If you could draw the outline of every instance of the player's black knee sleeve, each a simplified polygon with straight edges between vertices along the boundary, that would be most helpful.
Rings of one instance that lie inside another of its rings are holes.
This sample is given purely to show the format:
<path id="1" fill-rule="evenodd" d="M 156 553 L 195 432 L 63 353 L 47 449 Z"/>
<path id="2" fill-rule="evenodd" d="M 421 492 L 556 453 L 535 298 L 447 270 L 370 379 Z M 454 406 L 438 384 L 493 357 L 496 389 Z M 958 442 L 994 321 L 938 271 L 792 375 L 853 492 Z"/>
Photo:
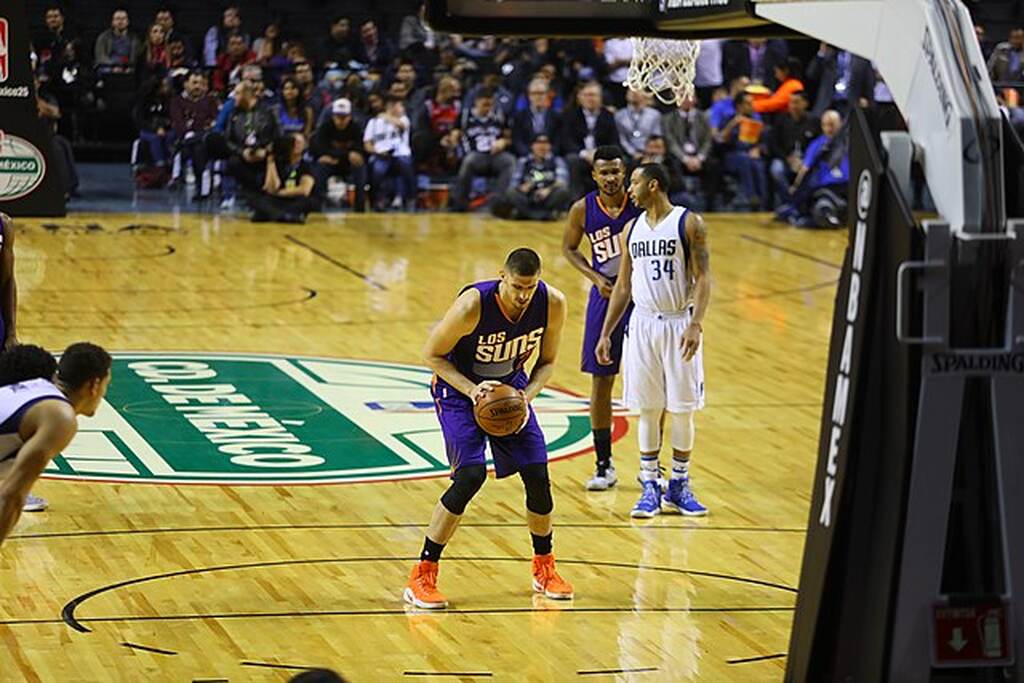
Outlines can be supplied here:
<path id="1" fill-rule="evenodd" d="M 482 465 L 469 465 L 455 470 L 452 483 L 446 492 L 441 496 L 441 502 L 448 511 L 456 515 L 462 515 L 467 505 L 483 485 L 486 478 L 486 467 Z"/>
<path id="2" fill-rule="evenodd" d="M 520 473 L 526 492 L 526 506 L 529 511 L 539 515 L 546 515 L 551 513 L 553 509 L 553 503 L 547 466 L 545 463 L 536 463 L 522 467 Z"/>

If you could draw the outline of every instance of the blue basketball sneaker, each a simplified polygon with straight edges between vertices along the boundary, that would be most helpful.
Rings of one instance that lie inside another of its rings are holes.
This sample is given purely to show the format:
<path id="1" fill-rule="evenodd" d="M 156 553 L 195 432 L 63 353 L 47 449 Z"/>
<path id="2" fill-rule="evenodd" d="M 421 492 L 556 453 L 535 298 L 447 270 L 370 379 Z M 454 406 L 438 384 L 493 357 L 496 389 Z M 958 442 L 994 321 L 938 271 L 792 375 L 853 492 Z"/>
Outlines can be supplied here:
<path id="1" fill-rule="evenodd" d="M 698 502 L 690 488 L 688 479 L 671 479 L 665 495 L 661 499 L 662 510 L 678 512 L 686 516 L 703 516 L 707 514 L 707 508 Z"/>
<path id="2" fill-rule="evenodd" d="M 660 510 L 661 488 L 656 480 L 642 482 L 643 493 L 631 512 L 631 517 L 636 518 L 651 518 L 658 514 Z"/>

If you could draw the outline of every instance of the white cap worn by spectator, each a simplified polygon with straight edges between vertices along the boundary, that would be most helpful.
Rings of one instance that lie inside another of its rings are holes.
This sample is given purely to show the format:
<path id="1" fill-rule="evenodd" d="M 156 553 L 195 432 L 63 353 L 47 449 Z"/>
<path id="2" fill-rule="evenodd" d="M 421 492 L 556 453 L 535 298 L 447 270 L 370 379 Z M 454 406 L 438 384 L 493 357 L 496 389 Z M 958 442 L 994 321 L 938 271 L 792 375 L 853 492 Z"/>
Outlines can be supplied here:
<path id="1" fill-rule="evenodd" d="M 351 101 L 346 98 L 339 98 L 333 102 L 331 109 L 333 115 L 340 116 L 350 116 L 352 109 Z"/>

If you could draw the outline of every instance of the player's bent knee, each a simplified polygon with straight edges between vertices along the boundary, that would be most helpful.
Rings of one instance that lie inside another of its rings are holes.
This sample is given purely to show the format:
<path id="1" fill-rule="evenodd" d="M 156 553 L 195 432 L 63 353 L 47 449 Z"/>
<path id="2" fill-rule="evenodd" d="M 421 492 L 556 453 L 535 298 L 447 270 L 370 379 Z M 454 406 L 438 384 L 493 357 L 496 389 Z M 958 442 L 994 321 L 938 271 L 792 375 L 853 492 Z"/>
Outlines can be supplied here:
<path id="1" fill-rule="evenodd" d="M 672 446 L 674 450 L 679 451 L 687 452 L 693 449 L 695 438 L 694 413 L 690 411 L 679 413 L 671 413 L 672 425 Z"/>
<path id="2" fill-rule="evenodd" d="M 662 411 L 659 409 L 645 409 L 641 411 L 638 422 L 638 438 L 640 451 L 643 453 L 655 453 L 659 451 L 661 447 L 661 419 Z"/>
<path id="3" fill-rule="evenodd" d="M 482 465 L 470 465 L 456 469 L 452 483 L 441 498 L 441 502 L 448 511 L 455 515 L 462 515 L 470 501 L 482 486 L 486 479 L 486 467 Z"/>
<path id="4" fill-rule="evenodd" d="M 529 511 L 538 515 L 549 515 L 553 510 L 553 499 L 551 494 L 548 470 L 546 464 L 531 464 L 522 468 L 520 473 L 526 492 L 526 506 Z"/>

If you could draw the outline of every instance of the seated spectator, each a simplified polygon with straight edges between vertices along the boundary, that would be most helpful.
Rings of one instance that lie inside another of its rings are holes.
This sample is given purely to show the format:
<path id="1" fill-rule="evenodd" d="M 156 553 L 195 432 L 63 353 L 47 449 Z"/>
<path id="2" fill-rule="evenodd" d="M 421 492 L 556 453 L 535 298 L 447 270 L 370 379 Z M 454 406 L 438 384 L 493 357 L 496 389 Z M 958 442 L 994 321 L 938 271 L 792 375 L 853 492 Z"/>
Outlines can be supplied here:
<path id="1" fill-rule="evenodd" d="M 548 81 L 541 78 L 535 78 L 528 83 L 527 94 L 529 101 L 529 107 L 514 114 L 512 125 L 512 143 L 513 153 L 520 159 L 530 154 L 533 140 L 539 135 L 545 135 L 549 141 L 554 140 L 558 132 L 558 120 L 557 116 L 550 106 Z"/>
<path id="2" fill-rule="evenodd" d="M 133 113 L 140 140 L 143 144 L 148 157 L 148 163 L 142 165 L 136 176 L 136 182 L 141 187 L 164 187 L 170 178 L 169 168 L 172 152 L 173 131 L 171 127 L 170 106 L 172 92 L 169 81 L 162 79 L 152 79 L 143 86 L 142 95 L 137 104 Z"/>
<path id="3" fill-rule="evenodd" d="M 650 98 L 645 94 L 631 89 L 626 92 L 627 106 L 615 113 L 614 117 L 619 138 L 619 143 L 629 162 L 626 166 L 635 165 L 643 154 L 647 139 L 653 135 L 662 136 L 661 117 L 657 110 L 650 106 Z"/>
<path id="4" fill-rule="evenodd" d="M 1016 27 L 1009 32 L 1008 40 L 997 44 L 993 50 L 988 62 L 989 73 L 993 81 L 1024 81 L 1024 27 Z"/>
<path id="5" fill-rule="evenodd" d="M 765 166 L 759 141 L 764 127 L 760 117 L 753 109 L 753 97 L 747 93 L 742 93 L 734 99 L 736 114 L 722 131 L 722 138 L 726 148 L 724 170 L 739 179 L 741 195 L 740 199 L 741 207 L 756 210 L 767 204 L 767 186 Z"/>
<path id="6" fill-rule="evenodd" d="M 733 119 L 736 113 L 735 106 L 735 97 L 741 93 L 745 92 L 750 83 L 749 77 L 738 77 L 730 82 L 728 93 L 717 91 L 713 98 L 713 102 L 708 111 L 708 118 L 713 137 L 717 142 L 721 142 L 721 132 L 727 123 Z"/>
<path id="7" fill-rule="evenodd" d="M 776 207 L 787 200 L 791 186 L 800 168 L 804 152 L 812 141 L 820 134 L 820 127 L 817 119 L 808 113 L 809 104 L 806 94 L 800 91 L 792 94 L 786 115 L 778 118 L 766 135 L 766 144 L 770 160 L 769 172 L 772 179 L 776 202 Z"/>
<path id="8" fill-rule="evenodd" d="M 154 23 L 149 27 L 140 62 L 140 80 L 161 79 L 165 77 L 170 67 L 170 55 L 166 41 L 164 28 L 160 24 Z"/>
<path id="9" fill-rule="evenodd" d="M 364 64 L 384 69 L 389 65 L 395 54 L 394 48 L 388 39 L 380 35 L 376 22 L 372 19 L 366 19 L 360 25 L 360 34 L 356 46 L 356 60 Z"/>
<path id="10" fill-rule="evenodd" d="M 493 94 L 494 106 L 507 120 L 511 120 L 515 105 L 515 96 L 504 86 L 501 72 L 495 68 L 491 68 L 484 71 L 481 81 L 467 93 L 464 102 L 465 108 L 469 109 L 476 100 L 478 92 L 489 89 Z"/>
<path id="11" fill-rule="evenodd" d="M 194 199 L 198 201 L 208 198 L 211 189 L 210 180 L 205 173 L 208 157 L 205 144 L 205 135 L 212 127 L 217 115 L 218 105 L 215 99 L 209 94 L 207 77 L 203 72 L 196 70 L 189 74 L 182 93 L 171 100 L 170 109 L 171 126 L 178 144 L 182 152 L 183 159 L 191 162 L 197 186 Z"/>
<path id="12" fill-rule="evenodd" d="M 349 17 L 344 15 L 339 15 L 330 20 L 328 35 L 321 45 L 319 52 L 319 58 L 326 67 L 337 66 L 348 68 L 349 63 L 355 58 L 355 48 L 351 31 L 351 21 Z"/>
<path id="13" fill-rule="evenodd" d="M 785 62 L 774 66 L 774 77 L 779 84 L 775 91 L 767 97 L 756 99 L 754 103 L 754 110 L 759 113 L 779 113 L 787 111 L 791 95 L 796 92 L 805 90 L 801 80 L 802 74 L 802 65 L 797 57 L 788 57 Z"/>
<path id="14" fill-rule="evenodd" d="M 273 59 L 282 53 L 281 29 L 280 24 L 274 20 L 265 25 L 260 37 L 255 39 L 252 46 L 252 50 L 255 55 L 255 61 L 262 66 L 270 66 Z"/>
<path id="15" fill-rule="evenodd" d="M 540 81 L 546 91 L 544 100 L 548 109 L 558 114 L 565 108 L 565 101 L 555 84 L 555 78 L 546 67 L 552 65 L 545 65 L 544 69 L 536 71 L 522 93 L 517 96 L 514 106 L 515 114 L 531 107 L 533 102 L 529 95 L 529 88 L 533 86 L 533 81 Z"/>
<path id="16" fill-rule="evenodd" d="M 243 188 L 252 192 L 260 189 L 271 144 L 279 135 L 276 118 L 271 108 L 260 104 L 252 83 L 243 81 L 237 87 L 234 99 L 235 104 L 225 124 L 223 134 L 212 133 L 207 136 L 207 145 L 210 157 L 217 159 L 227 159 L 227 172 Z"/>
<path id="17" fill-rule="evenodd" d="M 427 98 L 422 107 L 418 111 L 413 129 L 412 142 L 414 157 L 430 175 L 442 175 L 454 173 L 458 169 L 460 132 L 458 128 L 462 112 L 462 104 L 460 98 L 460 85 L 457 79 L 450 76 L 445 76 L 440 79 L 433 97 Z"/>
<path id="18" fill-rule="evenodd" d="M 842 119 L 838 112 L 830 110 L 822 114 L 821 123 L 822 134 L 813 140 L 806 150 L 800 169 L 791 187 L 789 201 L 776 212 L 777 217 L 794 225 L 809 227 L 838 228 L 845 224 L 846 188 L 849 179 L 848 136 L 842 133 Z"/>
<path id="19" fill-rule="evenodd" d="M 82 126 L 82 118 L 92 110 L 95 102 L 93 88 L 95 81 L 92 70 L 81 53 L 83 48 L 81 41 L 76 39 L 68 42 L 64 45 L 63 54 L 60 58 L 51 58 L 49 65 L 57 70 L 51 72 L 47 85 L 51 93 L 55 96 L 62 115 L 58 130 L 64 136 L 75 141 L 80 138 Z"/>
<path id="20" fill-rule="evenodd" d="M 511 219 L 550 221 L 555 220 L 566 211 L 570 203 L 568 183 L 569 177 L 568 168 L 563 159 L 553 155 L 550 137 L 543 132 L 535 135 L 531 145 L 531 154 L 519 159 L 513 178 L 512 185 L 494 205 L 493 212 L 496 216 Z"/>
<path id="21" fill-rule="evenodd" d="M 110 27 L 99 35 L 96 41 L 94 55 L 95 64 L 101 73 L 132 72 L 143 51 L 142 43 L 137 36 L 129 31 L 129 17 L 126 9 L 118 8 L 113 12 Z"/>
<path id="22" fill-rule="evenodd" d="M 720 163 L 712 152 L 714 140 L 707 113 L 696 109 L 696 104 L 693 99 L 685 99 L 675 111 L 669 111 L 662 116 L 661 123 L 668 158 L 677 160 L 682 164 L 681 172 L 683 176 L 698 179 L 699 188 L 703 195 L 703 204 L 701 210 L 713 210 L 720 183 Z M 645 157 L 651 154 L 649 147 L 645 147 Z M 691 204 L 697 205 L 690 199 Z"/>
<path id="23" fill-rule="evenodd" d="M 242 66 L 255 62 L 255 54 L 247 47 L 244 36 L 236 31 L 228 37 L 226 51 L 218 56 L 216 66 L 212 73 L 212 88 L 217 93 L 223 93 L 227 91 L 230 82 L 236 78 L 235 74 Z"/>
<path id="24" fill-rule="evenodd" d="M 331 176 L 346 178 L 355 186 L 355 200 L 353 208 L 356 212 L 365 212 L 367 176 L 363 145 L 363 128 L 353 119 L 351 102 L 343 97 L 334 101 L 330 109 L 331 115 L 322 119 L 313 135 L 310 145 L 310 151 L 315 162 L 313 168 L 317 183 L 317 194 L 325 197 L 327 181 Z"/>
<path id="25" fill-rule="evenodd" d="M 501 198 L 509 188 L 515 166 L 515 159 L 509 152 L 511 136 L 503 114 L 495 106 L 495 93 L 489 89 L 478 90 L 472 108 L 464 111 L 461 126 L 461 138 L 463 157 L 451 198 L 451 208 L 456 211 L 468 211 L 473 178 L 480 176 L 496 178 L 494 195 Z"/>
<path id="26" fill-rule="evenodd" d="M 365 151 L 370 155 L 371 201 L 375 210 L 384 211 L 390 202 L 388 196 L 388 184 L 397 179 L 402 205 L 407 210 L 414 210 L 416 198 L 416 181 L 410 145 L 410 124 L 401 99 L 390 95 L 384 99 L 384 111 L 376 116 L 367 123 L 363 138 Z"/>
<path id="27" fill-rule="evenodd" d="M 408 97 L 416 91 L 418 75 L 416 69 L 415 63 L 406 57 L 399 60 L 397 68 L 395 70 L 392 83 L 397 82 L 403 83 Z"/>
<path id="28" fill-rule="evenodd" d="M 280 94 L 282 99 L 276 106 L 279 127 L 283 133 L 301 133 L 304 137 L 311 134 L 314 122 L 312 108 L 307 105 L 302 97 L 298 82 L 292 77 L 286 77 L 282 82 Z"/>
<path id="29" fill-rule="evenodd" d="M 306 141 L 303 135 L 296 133 L 287 133 L 275 141 L 271 152 L 266 159 L 264 180 L 259 192 L 250 192 L 245 196 L 253 211 L 252 222 L 266 222 L 305 223 L 306 214 L 319 210 L 319 201 L 314 192 L 315 181 L 311 165 L 305 158 Z"/>
<path id="30" fill-rule="evenodd" d="M 164 29 L 165 41 L 169 49 L 172 42 L 180 42 L 183 51 L 182 58 L 183 62 L 193 64 L 194 57 L 190 43 L 185 35 L 176 28 L 176 24 L 175 11 L 170 7 L 165 5 L 159 7 L 155 15 L 155 23 L 160 25 Z"/>
<path id="31" fill-rule="evenodd" d="M 600 146 L 619 144 L 618 132 L 613 114 L 602 106 L 602 89 L 600 84 L 595 81 L 589 81 L 581 87 L 577 96 L 577 106 L 567 110 L 563 114 L 560 138 L 562 153 L 565 157 L 570 169 L 572 199 L 577 199 L 597 187 L 590 174 L 595 150 Z"/>
<path id="32" fill-rule="evenodd" d="M 65 16 L 61 7 L 56 4 L 47 4 L 44 16 L 46 30 L 37 34 L 33 39 L 33 46 L 39 61 L 39 65 L 49 76 L 60 73 L 62 66 L 61 62 L 67 45 L 79 39 L 77 32 L 66 25 Z"/>
<path id="33" fill-rule="evenodd" d="M 223 11 L 221 24 L 210 27 L 205 34 L 203 44 L 203 64 L 208 67 L 217 67 L 218 59 L 227 49 L 230 36 L 237 33 L 242 36 L 244 43 L 247 47 L 250 43 L 249 36 L 242 31 L 242 24 L 239 5 L 227 5 Z"/>
<path id="34" fill-rule="evenodd" d="M 293 68 L 293 74 L 296 81 L 308 106 L 312 109 L 314 121 L 319 121 L 321 115 L 325 108 L 329 107 L 333 101 L 329 93 L 316 84 L 312 65 L 307 60 L 301 60 L 294 63 Z"/>
<path id="35" fill-rule="evenodd" d="M 78 191 L 79 181 L 72 148 L 70 142 L 57 132 L 57 125 L 61 118 L 61 111 L 56 99 L 40 82 L 38 76 L 34 75 L 35 91 L 38 117 L 49 124 L 53 133 L 52 142 L 53 158 L 62 182 L 65 200 L 79 196 Z"/>

